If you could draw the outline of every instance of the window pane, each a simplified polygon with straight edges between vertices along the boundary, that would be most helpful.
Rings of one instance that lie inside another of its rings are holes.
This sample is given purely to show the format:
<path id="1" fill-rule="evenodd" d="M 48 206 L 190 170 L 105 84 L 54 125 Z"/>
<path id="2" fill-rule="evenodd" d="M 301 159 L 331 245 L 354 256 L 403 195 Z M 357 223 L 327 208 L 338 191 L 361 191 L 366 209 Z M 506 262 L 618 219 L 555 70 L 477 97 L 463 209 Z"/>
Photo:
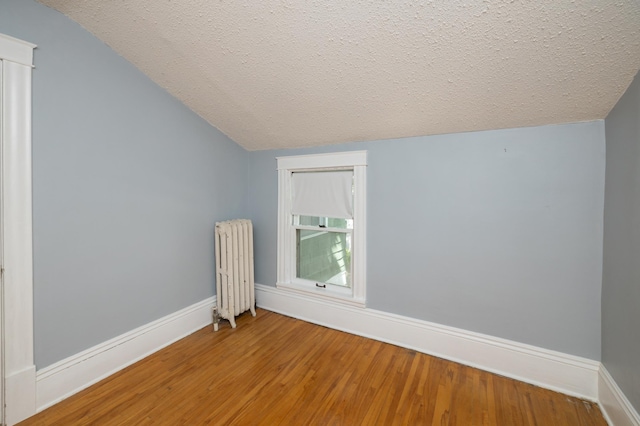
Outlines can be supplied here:
<path id="1" fill-rule="evenodd" d="M 353 229 L 353 219 L 329 218 L 325 217 L 307 216 L 302 215 L 298 216 L 294 216 L 294 225 L 335 228 L 344 229 Z"/>
<path id="2" fill-rule="evenodd" d="M 296 216 L 298 219 L 297 224 L 305 226 L 314 226 L 316 227 L 320 225 L 320 221 L 321 219 L 320 217 L 312 216 Z"/>
<path id="3" fill-rule="evenodd" d="M 329 232 L 310 230 L 301 230 L 296 230 L 297 249 L 296 276 L 300 278 L 321 283 L 332 284 L 351 288 L 351 234 L 339 232 Z"/>

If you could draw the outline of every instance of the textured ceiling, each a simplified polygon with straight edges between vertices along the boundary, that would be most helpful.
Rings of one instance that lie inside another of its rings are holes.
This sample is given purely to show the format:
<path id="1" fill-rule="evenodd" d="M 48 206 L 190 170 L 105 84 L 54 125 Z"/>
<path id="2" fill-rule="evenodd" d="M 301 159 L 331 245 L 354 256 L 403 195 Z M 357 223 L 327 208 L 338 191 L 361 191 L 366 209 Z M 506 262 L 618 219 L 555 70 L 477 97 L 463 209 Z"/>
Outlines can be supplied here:
<path id="1" fill-rule="evenodd" d="M 604 118 L 630 83 L 640 66 L 640 1 L 490 0 L 377 1 L 371 0 L 166 0 L 160 1 L 40 0 L 81 24 L 201 116 L 248 150 L 330 144 L 344 142 L 580 121 Z"/>

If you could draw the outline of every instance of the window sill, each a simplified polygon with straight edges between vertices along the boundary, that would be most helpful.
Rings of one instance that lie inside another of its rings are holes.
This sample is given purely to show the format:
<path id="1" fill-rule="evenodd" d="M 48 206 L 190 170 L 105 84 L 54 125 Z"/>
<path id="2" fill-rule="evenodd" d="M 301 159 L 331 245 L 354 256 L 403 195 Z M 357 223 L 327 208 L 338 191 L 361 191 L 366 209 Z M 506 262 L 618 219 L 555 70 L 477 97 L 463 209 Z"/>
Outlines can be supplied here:
<path id="1" fill-rule="evenodd" d="M 312 297 L 318 299 L 333 303 L 337 303 L 354 307 L 365 308 L 365 299 L 358 299 L 333 292 L 331 290 L 324 288 L 320 288 L 292 283 L 282 282 L 278 282 L 276 285 L 277 288 Z"/>

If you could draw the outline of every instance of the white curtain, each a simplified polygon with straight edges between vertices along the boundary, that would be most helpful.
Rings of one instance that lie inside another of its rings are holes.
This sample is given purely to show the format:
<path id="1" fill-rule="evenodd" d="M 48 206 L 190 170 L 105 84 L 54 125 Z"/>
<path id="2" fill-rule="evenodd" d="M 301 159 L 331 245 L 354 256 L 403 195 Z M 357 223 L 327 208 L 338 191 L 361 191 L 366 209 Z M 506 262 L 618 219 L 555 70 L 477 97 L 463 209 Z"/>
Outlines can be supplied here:
<path id="1" fill-rule="evenodd" d="M 353 218 L 353 195 L 352 190 L 353 170 L 343 170 L 341 171 L 311 172 L 295 172 L 292 176 L 292 214 L 299 215 L 350 219 Z"/>

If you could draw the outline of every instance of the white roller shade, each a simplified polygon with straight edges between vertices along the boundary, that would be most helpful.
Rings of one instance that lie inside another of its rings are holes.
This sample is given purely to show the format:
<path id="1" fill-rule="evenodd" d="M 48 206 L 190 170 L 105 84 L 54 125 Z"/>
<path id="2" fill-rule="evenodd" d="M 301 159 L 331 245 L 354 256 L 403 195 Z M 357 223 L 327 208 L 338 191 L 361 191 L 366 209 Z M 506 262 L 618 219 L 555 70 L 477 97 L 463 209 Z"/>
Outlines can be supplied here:
<path id="1" fill-rule="evenodd" d="M 310 172 L 297 172 L 292 174 L 292 214 L 299 215 L 339 218 L 349 219 L 353 218 L 353 199 L 352 188 L 353 170 L 344 171 Z"/>

